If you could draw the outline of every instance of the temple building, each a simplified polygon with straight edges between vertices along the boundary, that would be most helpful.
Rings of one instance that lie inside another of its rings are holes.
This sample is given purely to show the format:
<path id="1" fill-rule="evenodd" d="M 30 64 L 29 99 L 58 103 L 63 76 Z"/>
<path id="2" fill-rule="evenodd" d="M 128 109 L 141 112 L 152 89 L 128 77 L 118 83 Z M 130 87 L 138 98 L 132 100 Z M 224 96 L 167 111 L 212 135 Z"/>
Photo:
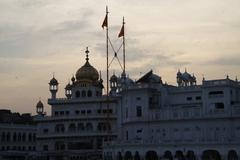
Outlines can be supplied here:
<path id="1" fill-rule="evenodd" d="M 104 141 L 110 141 L 116 139 L 117 135 L 117 107 L 119 102 L 120 104 L 119 96 L 109 97 L 103 94 L 103 81 L 100 74 L 98 72 L 89 62 L 89 52 L 87 47 L 86 52 L 86 61 L 84 65 L 77 70 L 76 75 L 71 78 L 71 83 L 68 83 L 65 88 L 65 98 L 58 98 L 57 95 L 59 84 L 55 77 L 52 78 L 49 83 L 49 89 L 51 93 L 51 96 L 48 100 L 48 104 L 51 105 L 51 115 L 47 116 L 43 114 L 43 106 L 37 104 L 37 111 L 38 115 L 35 120 L 38 124 L 37 145 L 37 149 L 39 156 L 43 159 L 57 160 L 66 159 L 100 159 L 102 156 L 102 146 Z"/>

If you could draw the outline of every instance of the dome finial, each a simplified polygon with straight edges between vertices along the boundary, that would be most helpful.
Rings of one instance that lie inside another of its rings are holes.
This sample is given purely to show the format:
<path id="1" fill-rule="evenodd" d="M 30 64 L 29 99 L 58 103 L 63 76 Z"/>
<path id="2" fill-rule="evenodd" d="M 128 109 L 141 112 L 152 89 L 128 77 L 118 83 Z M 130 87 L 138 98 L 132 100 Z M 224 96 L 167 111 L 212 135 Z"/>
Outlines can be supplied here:
<path id="1" fill-rule="evenodd" d="M 85 50 L 86 56 L 86 61 L 90 60 L 89 59 L 88 56 L 89 52 L 88 47 L 86 47 L 86 52 Z"/>

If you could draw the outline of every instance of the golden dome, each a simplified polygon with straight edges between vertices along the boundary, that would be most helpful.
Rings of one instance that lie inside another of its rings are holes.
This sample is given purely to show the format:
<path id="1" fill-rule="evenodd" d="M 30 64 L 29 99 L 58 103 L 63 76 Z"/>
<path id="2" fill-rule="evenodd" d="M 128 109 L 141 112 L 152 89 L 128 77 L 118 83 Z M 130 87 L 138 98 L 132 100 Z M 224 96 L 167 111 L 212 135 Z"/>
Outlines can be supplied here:
<path id="1" fill-rule="evenodd" d="M 90 64 L 88 61 L 89 60 L 88 55 L 89 52 L 87 48 L 86 53 L 86 63 L 79 69 L 78 70 L 76 73 L 76 77 L 77 81 L 97 81 L 99 79 L 99 75 L 97 70 L 92 66 Z"/>

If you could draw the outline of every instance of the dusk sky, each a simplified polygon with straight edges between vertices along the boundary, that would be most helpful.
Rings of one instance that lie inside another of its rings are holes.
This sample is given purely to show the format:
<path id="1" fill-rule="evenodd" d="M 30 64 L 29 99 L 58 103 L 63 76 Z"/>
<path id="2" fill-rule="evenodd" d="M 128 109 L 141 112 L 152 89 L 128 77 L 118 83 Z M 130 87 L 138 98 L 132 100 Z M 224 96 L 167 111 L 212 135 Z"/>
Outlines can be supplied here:
<path id="1" fill-rule="evenodd" d="M 182 72 L 186 68 L 189 73 L 194 73 L 200 85 L 203 77 L 207 79 L 216 79 L 225 78 L 228 73 L 230 78 L 235 80 L 236 76 L 240 77 L 240 0 L 234 0 L 117 0 L 99 1 L 81 0 L 0 0 L 0 99 L 0 109 L 10 109 L 15 112 L 28 112 L 35 113 L 35 108 L 40 96 L 46 110 L 50 114 L 50 108 L 47 104 L 47 98 L 51 96 L 47 86 L 53 74 L 60 83 L 57 97 L 64 97 L 64 88 L 72 76 L 85 62 L 85 49 L 88 45 L 90 62 L 97 70 L 102 70 L 104 80 L 106 79 L 105 72 L 105 31 L 101 27 L 105 14 L 105 8 L 108 4 L 109 12 L 109 34 L 115 48 L 119 47 L 122 38 L 116 38 L 120 30 L 123 16 L 126 22 L 126 61 L 127 73 L 134 80 L 151 69 L 169 84 L 176 84 L 176 73 L 179 68 Z M 110 73 L 120 74 L 120 68 L 115 61 L 110 69 Z M 110 49 L 110 60 L 114 54 Z M 122 59 L 121 50 L 118 57 Z"/>

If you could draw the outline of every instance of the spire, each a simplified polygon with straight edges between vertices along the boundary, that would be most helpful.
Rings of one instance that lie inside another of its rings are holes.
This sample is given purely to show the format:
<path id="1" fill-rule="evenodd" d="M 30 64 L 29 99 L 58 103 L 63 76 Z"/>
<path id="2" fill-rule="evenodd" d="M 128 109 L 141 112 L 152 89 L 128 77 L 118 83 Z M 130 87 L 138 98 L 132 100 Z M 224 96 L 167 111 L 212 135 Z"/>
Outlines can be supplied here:
<path id="1" fill-rule="evenodd" d="M 85 50 L 86 56 L 86 60 L 88 63 L 89 58 L 88 57 L 89 51 L 87 46 L 86 48 L 86 52 Z"/>

